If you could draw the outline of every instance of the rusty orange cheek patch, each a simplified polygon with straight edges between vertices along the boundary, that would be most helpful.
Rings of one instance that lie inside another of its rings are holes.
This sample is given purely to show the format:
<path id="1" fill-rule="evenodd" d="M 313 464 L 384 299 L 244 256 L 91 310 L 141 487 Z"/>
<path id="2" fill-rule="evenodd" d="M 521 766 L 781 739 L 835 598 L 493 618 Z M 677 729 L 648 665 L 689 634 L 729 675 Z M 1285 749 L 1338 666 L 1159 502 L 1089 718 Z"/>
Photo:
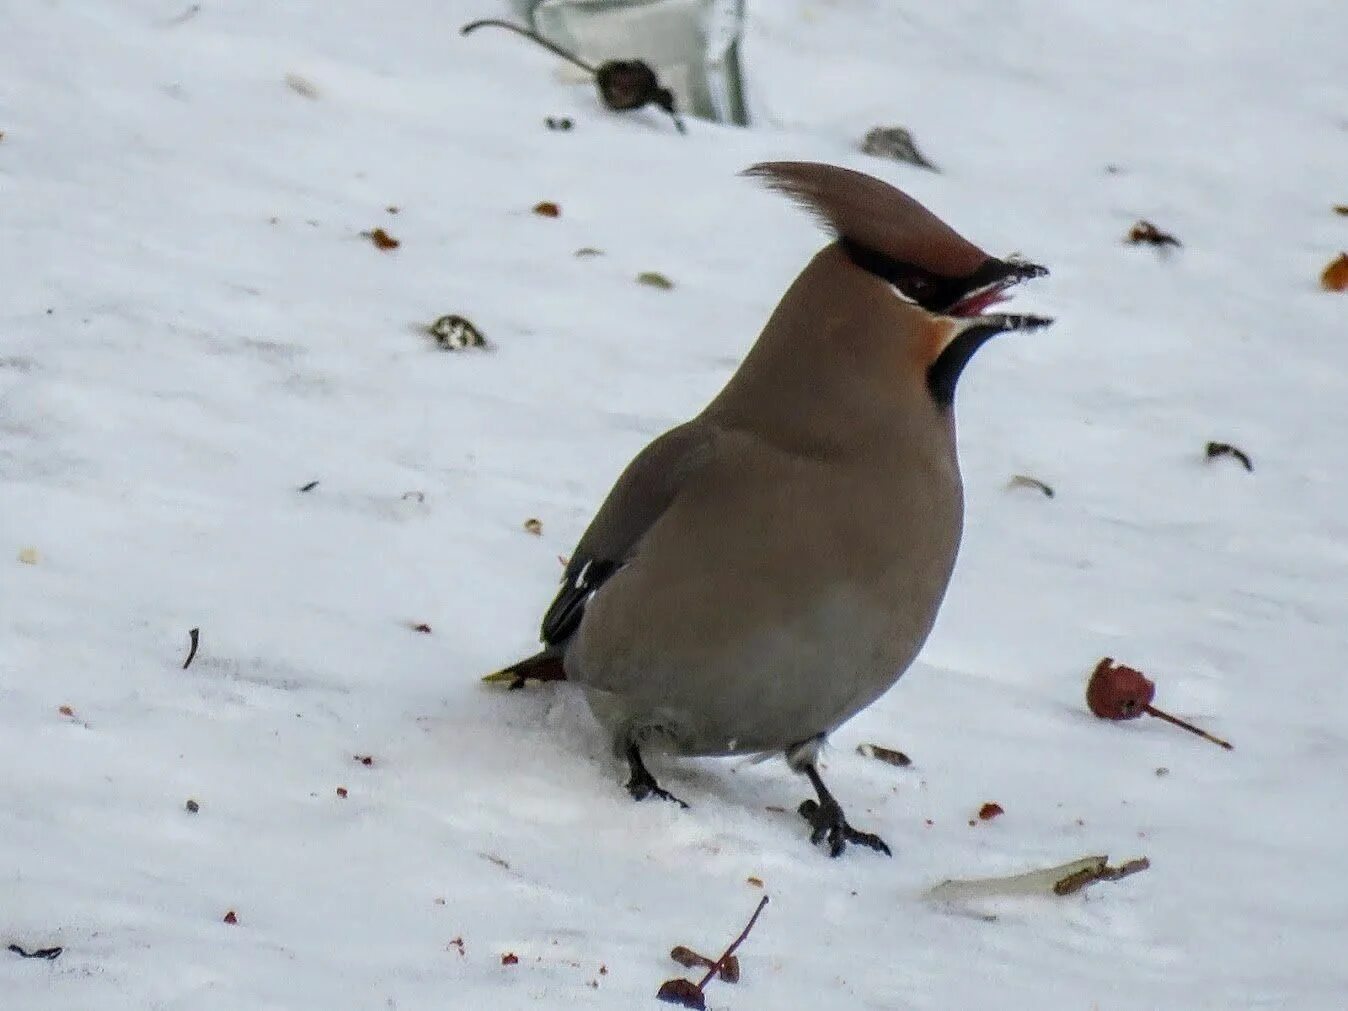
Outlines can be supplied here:
<path id="1" fill-rule="evenodd" d="M 936 360 L 955 337 L 959 328 L 959 321 L 945 317 L 928 316 L 919 323 L 915 339 L 912 343 L 912 364 L 917 370 L 925 372 Z"/>

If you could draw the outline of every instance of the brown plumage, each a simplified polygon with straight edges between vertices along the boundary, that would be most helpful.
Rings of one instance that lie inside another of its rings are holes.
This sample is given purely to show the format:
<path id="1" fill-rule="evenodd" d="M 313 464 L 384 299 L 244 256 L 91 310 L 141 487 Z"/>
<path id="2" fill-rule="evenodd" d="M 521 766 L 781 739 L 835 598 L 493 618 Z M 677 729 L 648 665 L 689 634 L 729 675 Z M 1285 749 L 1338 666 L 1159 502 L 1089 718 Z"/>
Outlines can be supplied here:
<path id="1" fill-rule="evenodd" d="M 963 504 L 952 411 L 955 382 L 976 349 L 997 332 L 1043 325 L 1046 319 L 1014 316 L 940 317 L 897 295 L 891 280 L 859 265 L 856 250 L 892 263 L 902 256 L 972 263 L 979 251 L 906 196 L 876 180 L 822 165 L 803 170 L 756 166 L 753 174 L 788 180 L 809 177 L 811 188 L 790 190 L 831 220 L 841 236 L 818 254 L 789 288 L 740 368 L 702 413 L 652 442 L 625 470 L 578 544 L 543 626 L 544 651 L 499 677 L 526 677 L 530 665 L 552 670 L 559 659 L 630 764 L 633 797 L 668 796 L 645 768 L 639 749 L 648 745 L 685 755 L 785 753 L 792 767 L 810 779 L 819 797 L 800 806 L 816 842 L 826 840 L 835 856 L 851 841 L 888 853 L 879 837 L 852 829 L 815 770 L 816 751 L 830 732 L 883 694 L 913 662 L 932 626 L 952 571 L 962 528 Z"/>

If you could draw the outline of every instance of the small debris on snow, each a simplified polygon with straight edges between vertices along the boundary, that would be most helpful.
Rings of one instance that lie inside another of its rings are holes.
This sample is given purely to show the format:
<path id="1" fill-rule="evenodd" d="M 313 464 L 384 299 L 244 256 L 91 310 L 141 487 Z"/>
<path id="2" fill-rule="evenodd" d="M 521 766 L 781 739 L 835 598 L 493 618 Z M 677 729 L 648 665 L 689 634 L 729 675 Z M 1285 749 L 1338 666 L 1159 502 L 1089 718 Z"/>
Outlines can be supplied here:
<path id="1" fill-rule="evenodd" d="M 534 214 L 545 217 L 556 218 L 560 216 L 561 210 L 557 203 L 549 201 L 543 201 L 536 204 L 532 209 Z"/>
<path id="2" fill-rule="evenodd" d="M 948 879 L 926 891 L 925 897 L 930 900 L 949 902 L 986 899 L 1040 896 L 1063 896 L 1075 893 L 1096 881 L 1116 881 L 1146 869 L 1151 865 L 1146 858 L 1131 859 L 1118 867 L 1109 867 L 1107 855 L 1086 857 L 1057 866 L 1008 876 L 968 879 Z"/>
<path id="3" fill-rule="evenodd" d="M 652 271 L 646 271 L 638 274 L 636 279 L 639 284 L 663 290 L 671 290 L 674 286 L 673 282 L 661 273 Z"/>
<path id="4" fill-rule="evenodd" d="M 32 547 L 26 547 L 19 550 L 17 555 L 17 559 L 20 563 L 28 565 L 37 565 L 40 560 L 40 554 L 36 548 Z"/>
<path id="5" fill-rule="evenodd" d="M 990 821 L 1000 816 L 1005 813 L 1003 808 L 1000 804 L 993 802 L 987 802 L 982 805 L 978 812 L 978 818 L 983 821 Z"/>
<path id="6" fill-rule="evenodd" d="M 1338 257 L 1329 263 L 1323 270 L 1320 280 L 1322 288 L 1327 291 L 1338 292 L 1348 291 L 1348 253 L 1341 253 Z"/>
<path id="7" fill-rule="evenodd" d="M 1139 220 L 1130 230 L 1126 239 L 1129 244 L 1147 244 L 1156 247 L 1181 246 L 1180 241 L 1172 235 L 1161 230 L 1149 221 Z"/>
<path id="8" fill-rule="evenodd" d="M 338 798 L 345 799 L 348 797 L 348 789 L 342 786 L 336 787 L 336 795 Z"/>
<path id="9" fill-rule="evenodd" d="M 760 889 L 764 887 L 764 882 L 760 877 L 754 876 L 750 876 L 746 878 L 746 883 L 752 886 Z"/>
<path id="10" fill-rule="evenodd" d="M 456 351 L 468 348 L 481 348 L 486 346 L 486 341 L 475 325 L 463 316 L 455 314 L 447 314 L 439 317 L 424 330 L 433 337 L 440 348 L 447 351 Z"/>
<path id="11" fill-rule="evenodd" d="M 545 124 L 549 130 L 558 131 L 570 131 L 574 125 L 573 121 L 568 117 L 546 117 Z"/>
<path id="12" fill-rule="evenodd" d="M 740 976 L 739 964 L 736 957 L 732 955 L 718 966 L 716 961 L 700 954 L 685 946 L 680 945 L 673 948 L 670 953 L 670 958 L 685 968 L 711 968 L 717 965 L 717 976 L 723 981 L 729 983 L 738 983 Z"/>
<path id="13" fill-rule="evenodd" d="M 918 150 L 910 131 L 900 127 L 875 127 L 866 134 L 860 149 L 865 154 L 907 163 L 936 172 L 941 171 Z"/>
<path id="14" fill-rule="evenodd" d="M 432 629 L 430 625 L 426 623 L 409 623 L 409 627 L 414 631 L 424 634 L 432 634 Z"/>
<path id="15" fill-rule="evenodd" d="M 199 812 L 200 808 L 199 803 L 194 799 L 189 798 L 185 804 L 185 810 L 189 813 L 195 814 Z"/>
<path id="16" fill-rule="evenodd" d="M 7 946 L 7 950 L 17 954 L 23 958 L 53 960 L 61 955 L 64 949 L 60 946 L 36 949 L 29 951 L 17 944 L 12 943 Z"/>
<path id="17" fill-rule="evenodd" d="M 705 976 L 696 984 L 681 978 L 668 980 L 661 984 L 656 999 L 690 1008 L 705 1009 L 704 989 L 712 978 L 725 970 L 735 951 L 746 939 L 770 898 L 764 895 L 744 929 L 716 961 L 712 962 L 681 945 L 671 951 L 671 955 L 677 962 L 680 958 L 675 953 L 709 962 L 709 968 Z M 739 977 L 738 964 L 736 960 L 734 971 L 736 982 Z"/>
<path id="18" fill-rule="evenodd" d="M 353 755 L 353 760 L 359 762 L 364 766 L 369 767 L 374 764 L 374 759 L 372 755 Z"/>
<path id="19" fill-rule="evenodd" d="M 1209 441 L 1206 446 L 1205 453 L 1206 458 L 1210 460 L 1222 456 L 1231 456 L 1238 460 L 1248 472 L 1252 472 L 1253 468 L 1251 459 L 1247 453 L 1228 443 L 1223 442 Z"/>
<path id="20" fill-rule="evenodd" d="M 1012 477 L 1008 483 L 1008 488 L 1024 487 L 1039 490 L 1046 498 L 1053 498 L 1055 494 L 1054 489 L 1042 480 L 1026 475 L 1017 474 Z"/>
<path id="21" fill-rule="evenodd" d="M 856 749 L 857 753 L 865 757 L 875 759 L 890 765 L 898 767 L 909 767 L 912 763 L 911 759 L 904 752 L 873 744 L 861 744 Z"/>
<path id="22" fill-rule="evenodd" d="M 320 484 L 319 480 L 313 480 L 299 487 L 298 491 L 302 493 L 306 493 L 315 489 Z"/>
<path id="23" fill-rule="evenodd" d="M 523 524 L 523 530 L 526 532 L 536 536 L 541 536 L 542 532 L 542 525 L 540 520 L 536 518 L 527 518 Z"/>
<path id="24" fill-rule="evenodd" d="M 578 258 L 585 258 L 596 257 L 605 255 L 602 250 L 592 247 L 583 247 L 575 251 L 573 255 Z"/>
<path id="25" fill-rule="evenodd" d="M 501 964 L 504 966 L 513 966 L 518 964 L 519 960 L 518 956 L 512 952 L 501 955 Z"/>
<path id="26" fill-rule="evenodd" d="M 395 249 L 401 245 L 401 241 L 391 236 L 383 227 L 377 227 L 371 230 L 359 233 L 364 237 L 368 238 L 380 251 L 387 251 Z"/>
<path id="27" fill-rule="evenodd" d="M 238 923 L 237 913 L 232 909 L 227 911 L 223 918 L 223 922 L 227 924 L 234 925 Z"/>
<path id="28" fill-rule="evenodd" d="M 182 665 L 182 669 L 186 670 L 192 663 L 198 651 L 200 636 L 200 631 L 198 627 L 189 629 L 189 648 L 187 656 Z"/>

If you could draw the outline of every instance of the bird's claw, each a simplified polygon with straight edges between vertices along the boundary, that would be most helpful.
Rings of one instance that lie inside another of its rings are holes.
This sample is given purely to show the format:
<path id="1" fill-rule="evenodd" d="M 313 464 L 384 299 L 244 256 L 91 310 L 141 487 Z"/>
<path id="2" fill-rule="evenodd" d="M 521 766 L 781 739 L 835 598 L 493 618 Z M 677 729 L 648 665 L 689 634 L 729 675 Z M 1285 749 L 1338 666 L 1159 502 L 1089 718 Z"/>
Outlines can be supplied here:
<path id="1" fill-rule="evenodd" d="M 857 830 L 848 824 L 839 805 L 835 802 L 822 805 L 814 800 L 806 800 L 800 804 L 798 811 L 812 828 L 811 843 L 816 845 L 827 839 L 830 857 L 835 858 L 842 854 L 849 842 L 866 847 L 892 857 L 891 849 L 878 835 Z"/>
<path id="2" fill-rule="evenodd" d="M 688 804 L 666 790 L 658 786 L 653 780 L 648 781 L 634 777 L 627 785 L 627 790 L 635 801 L 641 801 L 651 797 L 655 797 L 678 804 L 682 809 L 690 809 Z"/>

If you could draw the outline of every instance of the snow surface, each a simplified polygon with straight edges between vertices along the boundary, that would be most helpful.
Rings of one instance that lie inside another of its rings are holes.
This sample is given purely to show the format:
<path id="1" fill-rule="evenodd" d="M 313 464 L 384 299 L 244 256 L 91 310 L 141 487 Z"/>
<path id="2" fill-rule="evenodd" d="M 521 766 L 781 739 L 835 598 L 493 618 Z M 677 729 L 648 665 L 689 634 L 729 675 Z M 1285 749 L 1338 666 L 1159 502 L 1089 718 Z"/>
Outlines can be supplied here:
<path id="1" fill-rule="evenodd" d="M 462 21 L 503 12 L 487 0 L 398 4 L 33 0 L 0 13 L 0 816 L 0 943 L 66 947 L 52 963 L 0 954 L 0 1005 L 7 1009 L 650 1007 L 675 943 L 714 953 L 737 933 L 764 889 L 773 899 L 742 951 L 743 982 L 707 991 L 717 1008 L 1336 1008 L 1348 1005 L 1344 712 L 1348 300 L 1316 289 L 1317 271 L 1348 242 L 1348 223 L 1328 209 L 1348 199 L 1348 6 L 1334 2 L 1059 4 L 837 0 L 754 4 L 746 54 L 761 124 L 748 132 L 694 121 L 682 138 L 659 113 L 607 114 L 587 86 L 558 84 L 555 61 L 503 33 L 458 37 Z M 858 823 L 887 837 L 894 860 L 856 849 L 834 862 L 810 847 L 793 807 L 810 792 L 779 763 L 669 762 L 655 771 L 694 807 L 631 803 L 592 719 L 568 692 L 491 693 L 477 676 L 526 653 L 573 542 L 623 464 L 653 435 L 697 410 L 733 370 L 785 286 L 823 240 L 806 217 L 734 174 L 767 157 L 827 159 L 871 171 L 904 186 L 992 251 L 1020 251 L 1054 269 L 1015 304 L 1059 317 L 1050 331 L 992 343 L 964 379 L 959 407 L 969 529 L 939 628 L 899 688 L 836 734 L 825 774 Z M 1074 897 L 949 910 L 920 897 L 940 879 L 1016 872 L 1094 853 L 1151 857 L 1151 871 Z M 1236 742 L 1229 753 L 1153 720 L 1105 724 L 1083 710 L 1084 676 L 1106 654 L 1155 676 L 1160 704 Z M 863 157 L 854 144 L 875 123 L 906 125 L 942 175 Z M 415 327 L 450 311 L 473 318 L 494 348 L 443 354 Z M 1168 257 L 1119 239 L 1142 216 L 1185 242 Z M 916 764 L 897 770 L 854 753 L 867 740 L 905 749 Z M 1244 447 L 1255 470 L 1201 456 L 1209 438 Z M 1056 498 L 1005 486 L 1016 472 L 1050 481 Z M 403 243 L 382 253 L 359 233 L 379 225 Z M 188 628 L 201 627 L 201 654 L 184 672 Z M 650 269 L 675 281 L 669 292 L 634 283 Z M 571 133 L 545 131 L 546 115 L 573 117 Z M 561 204 L 555 221 L 529 212 L 540 199 Z M 990 799 L 1006 814 L 968 825 Z"/>

